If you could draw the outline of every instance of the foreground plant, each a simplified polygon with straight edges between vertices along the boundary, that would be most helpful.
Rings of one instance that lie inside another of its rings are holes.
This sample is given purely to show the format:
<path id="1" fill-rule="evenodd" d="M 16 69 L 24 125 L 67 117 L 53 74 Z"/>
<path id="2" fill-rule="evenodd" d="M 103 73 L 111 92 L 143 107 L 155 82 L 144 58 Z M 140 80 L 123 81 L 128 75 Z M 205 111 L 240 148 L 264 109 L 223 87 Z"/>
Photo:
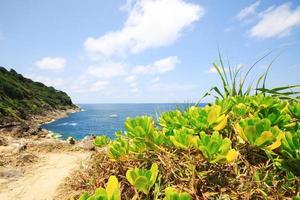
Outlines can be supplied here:
<path id="1" fill-rule="evenodd" d="M 283 156 L 283 165 L 286 169 L 290 171 L 297 176 L 300 176 L 300 130 L 299 130 L 293 134 L 289 132 L 286 133 L 285 136 L 282 141 L 282 145 L 281 152 Z"/>
<path id="2" fill-rule="evenodd" d="M 186 150 L 193 147 L 193 139 L 195 132 L 193 129 L 183 128 L 179 129 L 174 130 L 174 133 L 171 137 L 170 135 L 170 140 L 174 146 L 180 149 L 184 149 Z"/>
<path id="3" fill-rule="evenodd" d="M 158 174 L 158 165 L 155 163 L 153 163 L 150 169 L 150 170 L 139 168 L 129 169 L 126 173 L 126 177 L 130 184 L 133 185 L 138 192 L 142 192 L 147 195 L 149 194 L 150 190 L 154 185 L 156 181 Z"/>
<path id="4" fill-rule="evenodd" d="M 108 137 L 104 135 L 100 135 L 102 136 L 98 136 L 94 139 L 93 144 L 97 147 L 101 148 L 107 145 L 110 141 L 109 137 Z"/>
<path id="5" fill-rule="evenodd" d="M 121 195 L 119 182 L 115 176 L 111 176 L 108 181 L 106 188 L 99 188 L 95 190 L 95 193 L 90 196 L 88 193 L 85 193 L 80 196 L 79 200 L 121 200 Z"/>
<path id="6" fill-rule="evenodd" d="M 197 131 L 209 131 L 207 130 L 214 131 L 219 131 L 223 129 L 224 129 L 227 124 L 227 122 L 228 116 L 222 113 L 222 109 L 221 106 L 215 105 L 213 106 L 206 106 L 205 108 L 201 108 L 193 106 L 187 111 L 187 118 L 189 121 L 189 128 L 195 129 Z"/>
<path id="7" fill-rule="evenodd" d="M 164 200 L 192 200 L 192 198 L 188 193 L 184 192 L 179 192 L 171 187 L 167 187 L 165 190 L 165 196 Z"/>
<path id="8" fill-rule="evenodd" d="M 281 141 L 284 136 L 284 132 L 281 131 L 277 126 L 271 127 L 271 121 L 268 119 L 263 119 L 255 118 L 251 117 L 240 121 L 240 123 L 237 123 L 235 127 L 237 132 L 241 139 L 251 145 L 259 147 L 267 150 L 271 150 L 271 151 L 277 148 L 281 145 Z"/>
<path id="9" fill-rule="evenodd" d="M 125 157 L 129 154 L 129 141 L 121 137 L 120 137 L 111 142 L 108 147 L 109 151 L 109 157 L 115 160 L 117 159 L 121 159 Z"/>
<path id="10" fill-rule="evenodd" d="M 203 155 L 208 161 L 212 163 L 220 162 L 227 163 L 225 162 L 230 163 L 236 160 L 238 155 L 237 151 L 231 148 L 231 140 L 227 138 L 223 139 L 221 135 L 217 132 L 215 132 L 211 135 L 206 134 L 205 132 L 201 132 L 199 137 L 194 137 L 194 143 L 195 147 L 201 151 Z"/>

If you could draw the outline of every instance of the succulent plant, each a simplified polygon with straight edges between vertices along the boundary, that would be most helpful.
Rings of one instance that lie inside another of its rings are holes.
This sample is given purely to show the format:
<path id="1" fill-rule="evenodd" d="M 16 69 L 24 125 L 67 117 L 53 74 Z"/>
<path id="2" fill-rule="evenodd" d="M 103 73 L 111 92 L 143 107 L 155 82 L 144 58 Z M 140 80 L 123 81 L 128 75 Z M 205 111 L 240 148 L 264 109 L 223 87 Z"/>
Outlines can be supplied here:
<path id="1" fill-rule="evenodd" d="M 99 188 L 95 190 L 94 194 L 90 196 L 88 193 L 84 193 L 80 196 L 79 200 L 121 200 L 121 195 L 119 182 L 115 176 L 110 176 L 106 188 Z"/>
<path id="2" fill-rule="evenodd" d="M 197 131 L 208 131 L 206 130 L 219 131 L 223 129 L 224 129 L 227 124 L 227 120 L 228 116 L 224 114 L 221 113 L 221 106 L 217 105 L 213 105 L 215 106 L 206 106 L 205 108 L 201 108 L 193 106 L 187 111 L 187 117 L 189 121 L 189 128 L 195 129 Z"/>
<path id="3" fill-rule="evenodd" d="M 183 149 L 187 149 L 192 147 L 193 145 L 193 139 L 195 132 L 193 129 L 183 128 L 179 129 L 174 130 L 174 135 L 170 136 L 170 140 L 175 147 Z"/>
<path id="4" fill-rule="evenodd" d="M 100 148 L 108 144 L 110 140 L 109 137 L 108 137 L 104 135 L 100 135 L 102 136 L 97 136 L 94 140 L 93 142 L 95 146 Z"/>
<path id="5" fill-rule="evenodd" d="M 173 110 L 175 111 L 171 111 L 162 113 L 159 119 L 159 125 L 163 128 L 163 132 L 168 136 L 172 135 L 175 133 L 173 132 L 175 129 L 179 129 L 182 127 L 186 126 L 188 123 L 188 119 L 184 117 L 183 113 L 182 112 L 178 110 Z"/>
<path id="6" fill-rule="evenodd" d="M 125 156 L 129 154 L 129 141 L 127 139 L 120 137 L 110 143 L 108 147 L 109 147 L 109 154 L 110 158 L 115 159 L 120 159 L 125 157 Z"/>
<path id="7" fill-rule="evenodd" d="M 283 166 L 287 169 L 292 172 L 297 176 L 300 176 L 300 130 L 296 131 L 298 132 L 293 133 L 287 132 L 282 140 L 281 152 L 283 157 Z"/>
<path id="8" fill-rule="evenodd" d="M 126 173 L 126 177 L 130 184 L 133 185 L 138 192 L 142 192 L 147 195 L 148 195 L 151 188 L 152 188 L 156 181 L 158 174 L 158 165 L 155 163 L 153 163 L 150 169 L 150 170 L 139 168 L 129 169 Z"/>
<path id="9" fill-rule="evenodd" d="M 165 190 L 165 196 L 164 200 L 192 200 L 192 198 L 188 193 L 184 192 L 179 192 L 171 187 L 167 187 Z"/>
<path id="10" fill-rule="evenodd" d="M 277 148 L 281 145 L 281 141 L 284 136 L 284 132 L 283 132 L 276 126 L 272 127 L 269 119 L 262 119 L 251 117 L 240 121 L 240 123 L 236 124 L 235 128 L 238 134 L 242 139 L 243 140 L 251 145 L 259 147 L 268 150 L 273 150 Z"/>
<path id="11" fill-rule="evenodd" d="M 221 135 L 217 132 L 215 132 L 211 135 L 206 134 L 205 132 L 201 132 L 199 137 L 194 137 L 194 146 L 201 151 L 203 155 L 209 162 L 213 163 L 217 162 L 230 163 L 236 160 L 238 155 L 237 151 L 231 148 L 231 140 L 227 138 L 223 139 Z"/>

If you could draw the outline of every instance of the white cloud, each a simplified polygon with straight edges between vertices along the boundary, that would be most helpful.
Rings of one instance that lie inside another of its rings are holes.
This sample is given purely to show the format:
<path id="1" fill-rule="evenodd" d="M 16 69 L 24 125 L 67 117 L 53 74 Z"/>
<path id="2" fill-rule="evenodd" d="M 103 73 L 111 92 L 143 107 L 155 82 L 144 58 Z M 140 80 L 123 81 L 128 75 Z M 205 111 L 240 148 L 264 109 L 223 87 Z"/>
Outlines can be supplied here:
<path id="1" fill-rule="evenodd" d="M 218 73 L 216 69 L 214 68 L 216 67 L 211 67 L 210 69 L 205 71 L 207 73 Z M 230 70 L 226 67 L 224 68 L 226 73 L 227 72 Z"/>
<path id="2" fill-rule="evenodd" d="M 105 89 L 105 88 L 109 83 L 108 81 L 104 81 L 100 80 L 98 81 L 97 81 L 91 85 L 91 88 L 90 86 L 89 91 L 95 92 L 98 91 Z"/>
<path id="3" fill-rule="evenodd" d="M 102 62 L 102 63 L 88 67 L 87 72 L 90 75 L 101 78 L 111 78 L 124 75 L 125 73 L 126 75 L 125 66 L 125 65 L 121 63 L 113 62 Z"/>
<path id="4" fill-rule="evenodd" d="M 257 8 L 260 4 L 260 2 L 262 1 L 258 0 L 256 2 L 247 7 L 243 9 L 238 13 L 236 17 L 237 17 L 237 19 L 241 20 L 245 19 L 245 18 L 250 16 L 254 14 L 255 14 Z"/>
<path id="5" fill-rule="evenodd" d="M 175 70 L 176 63 L 177 65 L 180 61 L 178 57 L 174 56 L 170 56 L 170 57 L 165 58 L 154 62 L 153 64 L 144 66 L 143 65 L 137 66 L 133 68 L 132 73 L 139 74 L 154 74 L 152 75 L 158 74 L 162 74 L 173 70 L 174 68 Z"/>
<path id="6" fill-rule="evenodd" d="M 265 12 L 259 13 L 261 18 L 259 22 L 251 28 L 250 32 L 250 36 L 262 38 L 268 38 L 278 36 L 278 37 L 282 37 L 290 34 L 291 30 L 295 27 L 300 25 L 300 7 L 295 8 L 297 9 L 292 10 L 289 3 L 286 3 L 281 5 L 277 7 L 271 7 L 264 11 Z"/>
<path id="7" fill-rule="evenodd" d="M 160 77 L 156 77 L 150 81 L 153 83 L 157 83 L 160 82 Z"/>
<path id="8" fill-rule="evenodd" d="M 38 68 L 43 69 L 55 70 L 59 70 L 64 68 L 66 64 L 66 60 L 64 58 L 58 57 L 45 57 L 35 62 L 35 64 Z"/>
<path id="9" fill-rule="evenodd" d="M 140 90 L 138 88 L 134 88 L 130 90 L 132 91 L 130 92 L 136 93 Z"/>
<path id="10" fill-rule="evenodd" d="M 129 75 L 131 76 L 127 76 L 125 79 L 126 82 L 131 83 L 136 81 L 136 76 L 134 75 Z"/>
<path id="11" fill-rule="evenodd" d="M 128 85 L 133 88 L 137 87 L 137 83 L 135 82 L 131 83 Z"/>
<path id="12" fill-rule="evenodd" d="M 29 74 L 25 76 L 33 80 L 34 81 L 40 82 L 48 86 L 53 86 L 51 87 L 59 88 L 61 89 L 69 80 L 58 77 L 57 78 L 53 78 L 41 75 L 33 74 Z"/>
<path id="13" fill-rule="evenodd" d="M 93 55 L 107 56 L 120 55 L 128 53 L 137 53 L 147 49 L 165 46 L 174 42 L 181 36 L 184 29 L 200 19 L 204 14 L 204 7 L 192 3 L 188 3 L 183 0 L 134 0 L 136 1 L 129 0 L 125 7 L 128 12 L 128 17 L 122 29 L 118 31 L 110 32 L 97 38 L 89 37 L 84 44 L 86 51 Z"/>

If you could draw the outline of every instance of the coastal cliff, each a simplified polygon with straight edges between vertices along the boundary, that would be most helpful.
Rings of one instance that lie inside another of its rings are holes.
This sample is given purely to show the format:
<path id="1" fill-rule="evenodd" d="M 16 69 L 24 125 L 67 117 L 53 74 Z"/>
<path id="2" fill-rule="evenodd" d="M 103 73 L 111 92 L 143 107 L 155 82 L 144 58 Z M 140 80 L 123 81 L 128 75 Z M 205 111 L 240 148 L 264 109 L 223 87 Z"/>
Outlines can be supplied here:
<path id="1" fill-rule="evenodd" d="M 8 70 L 4 67 L 0 67 L 0 132 L 7 130 L 10 132 L 27 135 L 25 134 L 36 134 L 39 130 L 39 124 L 62 117 L 72 112 L 78 111 L 80 109 L 75 105 L 74 105 L 70 97 L 65 92 L 54 89 L 56 88 L 45 86 L 43 83 L 37 82 L 23 76 L 12 69 Z"/>

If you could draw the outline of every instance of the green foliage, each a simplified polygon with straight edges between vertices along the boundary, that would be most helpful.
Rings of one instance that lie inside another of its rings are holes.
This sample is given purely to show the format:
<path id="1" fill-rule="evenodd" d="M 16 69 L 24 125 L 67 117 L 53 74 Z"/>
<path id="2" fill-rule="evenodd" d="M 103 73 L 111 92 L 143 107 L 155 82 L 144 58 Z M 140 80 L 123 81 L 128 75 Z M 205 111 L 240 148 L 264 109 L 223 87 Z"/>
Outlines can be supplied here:
<path id="1" fill-rule="evenodd" d="M 289 106 L 289 110 L 292 116 L 298 119 L 299 121 L 300 117 L 300 103 L 298 102 L 292 102 Z"/>
<path id="2" fill-rule="evenodd" d="M 170 140 L 174 146 L 180 149 L 186 149 L 184 150 L 191 148 L 193 145 L 193 139 L 195 132 L 193 129 L 181 128 L 182 129 L 178 129 L 174 130 L 174 135 L 170 136 Z"/>
<path id="3" fill-rule="evenodd" d="M 129 151 L 129 141 L 121 137 L 113 141 L 109 144 L 109 156 L 113 159 L 123 159 L 128 155 Z"/>
<path id="4" fill-rule="evenodd" d="M 284 136 L 284 132 L 283 132 L 276 126 L 272 127 L 271 125 L 271 121 L 268 119 L 263 119 L 255 118 L 251 117 L 240 121 L 235 127 L 238 134 L 244 141 L 252 145 L 269 150 L 273 150 L 277 148 L 281 145 L 281 141 Z"/>
<path id="5" fill-rule="evenodd" d="M 142 117 L 137 117 L 133 119 L 131 118 L 127 118 L 125 122 L 125 126 L 126 130 L 125 135 L 126 136 L 131 139 L 132 150 L 133 149 L 137 149 L 134 147 L 145 147 L 142 149 L 148 149 L 146 148 L 154 149 L 157 147 L 156 146 L 161 144 L 165 142 L 165 135 L 155 129 L 154 124 L 154 120 L 150 117 L 144 116 L 140 116 Z"/>
<path id="6" fill-rule="evenodd" d="M 198 107 L 194 106 L 190 107 L 187 111 L 183 113 L 177 110 L 173 112 L 169 112 L 163 113 L 160 119 L 159 118 L 159 123 L 162 128 L 165 135 L 170 136 L 174 135 L 174 130 L 178 130 L 183 127 L 197 131 L 195 132 L 206 131 L 220 131 L 226 127 L 227 123 L 228 116 L 222 113 L 222 108 L 218 104 L 213 106 L 207 106 L 203 108 Z"/>
<path id="7" fill-rule="evenodd" d="M 205 158 L 212 163 L 218 162 L 229 163 L 235 161 L 238 155 L 238 154 L 235 150 L 231 148 L 231 140 L 227 138 L 223 139 L 221 135 L 217 132 L 215 132 L 211 135 L 206 134 L 205 132 L 201 132 L 199 137 L 194 137 L 194 144 L 196 148 L 200 150 Z"/>
<path id="8" fill-rule="evenodd" d="M 141 117 L 137 117 L 133 119 L 129 118 L 127 118 L 125 122 L 126 134 L 129 138 L 144 138 L 152 135 L 154 131 L 154 121 L 151 117 L 143 116 Z"/>
<path id="9" fill-rule="evenodd" d="M 188 193 L 184 192 L 179 192 L 174 189 L 171 187 L 167 187 L 165 190 L 165 198 L 163 199 L 168 200 L 192 200 L 192 198 Z"/>
<path id="10" fill-rule="evenodd" d="M 300 176 L 300 128 L 298 131 L 293 134 L 289 132 L 286 132 L 285 136 L 282 140 L 282 144 L 281 151 L 283 159 L 283 166 L 287 169 L 293 173 L 297 176 Z"/>
<path id="11" fill-rule="evenodd" d="M 207 130 L 215 131 L 219 131 L 223 129 L 224 129 L 227 124 L 228 115 L 222 114 L 221 110 L 221 106 L 215 105 L 213 106 L 206 106 L 205 108 L 201 108 L 193 106 L 188 110 L 186 114 L 189 121 L 189 126 L 194 129 L 198 131 L 209 131 Z"/>
<path id="12" fill-rule="evenodd" d="M 104 135 L 100 135 L 102 136 L 97 136 L 94 140 L 93 142 L 95 146 L 99 147 L 99 148 L 103 147 L 108 144 L 110 140 L 109 137 L 108 137 Z"/>
<path id="13" fill-rule="evenodd" d="M 152 188 L 156 181 L 158 174 L 158 165 L 155 163 L 153 163 L 150 169 L 151 170 L 137 168 L 133 169 L 129 169 L 126 173 L 126 177 L 130 184 L 134 186 L 135 187 L 137 191 L 142 192 L 147 195 L 148 195 L 151 188 Z"/>
<path id="14" fill-rule="evenodd" d="M 163 127 L 163 131 L 167 136 L 172 135 L 173 135 L 173 130 L 175 129 L 179 129 L 182 127 L 186 126 L 188 123 L 188 119 L 184 117 L 182 112 L 179 110 L 176 110 L 167 112 L 161 114 L 159 121 L 159 125 L 162 127 Z"/>
<path id="15" fill-rule="evenodd" d="M 84 193 L 80 196 L 79 200 L 121 200 L 121 195 L 119 182 L 115 176 L 111 176 L 108 181 L 106 188 L 98 188 L 93 195 L 89 196 L 88 193 Z"/>

